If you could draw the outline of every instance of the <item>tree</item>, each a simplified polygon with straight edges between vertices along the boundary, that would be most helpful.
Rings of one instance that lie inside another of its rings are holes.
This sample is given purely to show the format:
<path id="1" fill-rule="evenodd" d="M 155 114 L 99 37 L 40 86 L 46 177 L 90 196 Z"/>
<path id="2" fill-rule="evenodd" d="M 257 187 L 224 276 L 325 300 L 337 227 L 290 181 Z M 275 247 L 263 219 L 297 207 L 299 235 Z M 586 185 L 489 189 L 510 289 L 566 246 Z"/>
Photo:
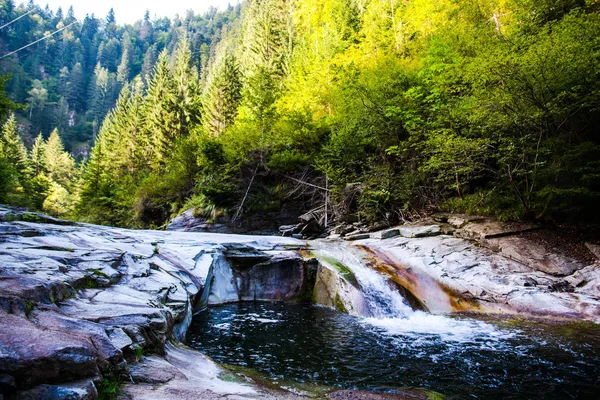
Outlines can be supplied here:
<path id="1" fill-rule="evenodd" d="M 213 136 L 219 136 L 227 127 L 232 125 L 237 115 L 242 93 L 241 73 L 233 55 L 226 54 L 222 59 L 221 63 L 216 66 L 210 78 L 204 96 L 203 127 Z"/>
<path id="2" fill-rule="evenodd" d="M 2 155 L 10 164 L 14 166 L 18 174 L 18 179 L 22 181 L 27 179 L 29 174 L 29 161 L 27 151 L 23 142 L 18 132 L 16 121 L 14 113 L 12 113 L 2 127 L 2 135 L 0 139 L 0 152 Z"/>
<path id="3" fill-rule="evenodd" d="M 27 100 L 29 104 L 29 117 L 31 120 L 33 115 L 34 109 L 39 115 L 45 107 L 46 103 L 48 100 L 48 91 L 44 88 L 39 80 L 34 80 L 32 85 L 32 89 L 28 92 L 29 96 Z"/>
<path id="4" fill-rule="evenodd" d="M 182 134 L 181 127 L 181 121 L 177 112 L 178 106 L 176 102 L 178 97 L 177 90 L 174 80 L 168 65 L 167 53 L 164 50 L 159 57 L 149 84 L 147 95 L 144 101 L 144 126 L 152 143 L 153 154 L 153 161 L 157 167 L 163 165 L 166 161 L 167 154 L 175 138 Z"/>
<path id="5" fill-rule="evenodd" d="M 4 119 L 9 113 L 12 109 L 14 111 L 17 107 L 17 105 L 7 97 L 4 89 L 6 82 L 10 79 L 10 75 L 0 75 L 0 121 L 3 121 Z"/>
<path id="6" fill-rule="evenodd" d="M 74 183 L 75 173 L 75 164 L 73 159 L 70 154 L 64 151 L 64 146 L 60 137 L 58 130 L 54 129 L 47 140 L 43 154 L 44 158 L 44 163 L 47 170 L 48 176 L 52 181 L 67 189 L 72 187 Z"/>

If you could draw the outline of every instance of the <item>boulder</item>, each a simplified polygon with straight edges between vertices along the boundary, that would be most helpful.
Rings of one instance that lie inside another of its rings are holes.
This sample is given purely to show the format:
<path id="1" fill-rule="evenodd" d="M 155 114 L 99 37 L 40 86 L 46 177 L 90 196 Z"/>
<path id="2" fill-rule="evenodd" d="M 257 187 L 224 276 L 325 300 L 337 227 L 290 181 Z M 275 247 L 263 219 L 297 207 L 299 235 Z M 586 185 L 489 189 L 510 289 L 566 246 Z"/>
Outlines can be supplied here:
<path id="1" fill-rule="evenodd" d="M 391 237 L 399 236 L 401 231 L 397 228 L 391 228 L 393 229 L 389 229 L 376 232 L 372 234 L 373 239 L 374 238 L 383 239 L 393 238 Z"/>
<path id="2" fill-rule="evenodd" d="M 344 237 L 345 240 L 352 241 L 354 241 L 368 239 L 372 236 L 368 233 L 353 233 L 345 236 Z"/>
<path id="3" fill-rule="evenodd" d="M 430 225 L 420 226 L 402 226 L 398 229 L 401 236 L 409 238 L 416 238 L 434 236 L 440 235 L 442 233 L 441 229 L 439 225 Z"/>
<path id="4" fill-rule="evenodd" d="M 302 224 L 296 224 L 292 225 L 283 225 L 279 227 L 279 231 L 282 236 L 291 236 L 296 233 L 300 232 L 302 228 Z"/>
<path id="5" fill-rule="evenodd" d="M 38 400 L 42 399 L 47 400 L 96 400 L 98 397 L 98 392 L 94 383 L 92 380 L 85 380 L 66 384 L 58 385 L 43 384 L 29 390 L 19 392 L 17 396 L 19 400 Z"/>

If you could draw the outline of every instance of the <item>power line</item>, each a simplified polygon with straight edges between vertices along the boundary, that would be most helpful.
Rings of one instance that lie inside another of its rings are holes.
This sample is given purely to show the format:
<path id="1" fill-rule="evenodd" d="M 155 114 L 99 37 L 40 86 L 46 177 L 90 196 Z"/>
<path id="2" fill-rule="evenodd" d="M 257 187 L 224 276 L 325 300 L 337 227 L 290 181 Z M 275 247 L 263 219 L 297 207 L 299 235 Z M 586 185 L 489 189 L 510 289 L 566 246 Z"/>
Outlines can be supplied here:
<path id="1" fill-rule="evenodd" d="M 12 24 L 22 18 L 37 10 L 37 6 L 36 6 L 24 14 L 9 22 L 4 25 L 0 26 L 0 30 Z"/>
<path id="2" fill-rule="evenodd" d="M 45 36 L 44 37 L 24 46 L 1 57 L 0 56 L 0 60 L 1 60 L 16 53 L 29 47 L 41 41 L 45 40 L 58 33 L 68 28 L 78 22 L 76 21 L 62 28 L 57 30 L 50 34 Z"/>

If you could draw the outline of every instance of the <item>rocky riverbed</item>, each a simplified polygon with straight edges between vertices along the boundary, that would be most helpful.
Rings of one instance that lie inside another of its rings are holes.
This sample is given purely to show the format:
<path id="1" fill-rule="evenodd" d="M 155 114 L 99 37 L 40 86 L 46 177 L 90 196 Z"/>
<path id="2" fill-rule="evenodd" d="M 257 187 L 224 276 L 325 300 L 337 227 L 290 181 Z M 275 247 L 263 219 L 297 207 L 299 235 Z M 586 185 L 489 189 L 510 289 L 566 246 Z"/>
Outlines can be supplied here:
<path id="1" fill-rule="evenodd" d="M 359 290 L 348 271 L 333 261 L 316 262 L 305 249 L 306 243 L 292 238 L 222 234 L 128 230 L 73 223 L 21 210 L 0 207 L 0 392 L 5 398 L 44 399 L 96 399 L 99 392 L 120 383 L 120 397 L 140 399 L 302 398 L 303 393 L 262 385 L 255 379 L 231 373 L 182 344 L 194 311 L 213 303 L 262 300 L 310 300 L 352 313 L 363 313 Z M 457 236 L 443 235 L 444 225 L 405 227 L 397 232 L 384 231 L 341 245 L 339 239 L 324 241 L 318 246 L 349 246 L 363 254 L 373 267 L 386 274 L 425 308 L 434 313 L 473 312 L 511 314 L 563 320 L 585 320 L 600 323 L 600 276 L 598 263 L 586 265 L 545 253 L 501 235 L 490 234 L 491 227 L 469 227 L 466 222 Z M 353 398 L 351 392 L 332 394 L 335 398 Z M 487 239 L 489 248 L 479 247 Z"/>

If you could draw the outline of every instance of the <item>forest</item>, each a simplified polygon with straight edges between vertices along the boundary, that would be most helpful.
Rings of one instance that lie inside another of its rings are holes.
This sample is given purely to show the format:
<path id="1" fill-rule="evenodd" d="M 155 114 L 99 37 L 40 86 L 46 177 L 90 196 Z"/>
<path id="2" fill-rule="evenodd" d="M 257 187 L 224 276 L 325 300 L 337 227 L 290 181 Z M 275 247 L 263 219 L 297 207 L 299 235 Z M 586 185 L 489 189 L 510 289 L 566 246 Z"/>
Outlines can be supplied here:
<path id="1" fill-rule="evenodd" d="M 503 220 L 600 222 L 600 9 L 600 0 L 248 0 L 225 11 L 150 20 L 148 13 L 134 25 L 118 25 L 115 14 L 75 21 L 72 10 L 33 10 L 34 4 L 18 5 L 9 0 L 0 5 L 0 201 L 81 221 L 128 227 L 159 227 L 187 208 L 213 222 L 222 217 L 233 223 L 257 217 L 281 221 L 317 207 L 331 221 L 357 218 L 368 223 L 393 223 L 419 218 L 437 211 L 464 212 L 495 216 Z M 10 53 L 41 38 L 46 39 L 14 54 Z"/>

